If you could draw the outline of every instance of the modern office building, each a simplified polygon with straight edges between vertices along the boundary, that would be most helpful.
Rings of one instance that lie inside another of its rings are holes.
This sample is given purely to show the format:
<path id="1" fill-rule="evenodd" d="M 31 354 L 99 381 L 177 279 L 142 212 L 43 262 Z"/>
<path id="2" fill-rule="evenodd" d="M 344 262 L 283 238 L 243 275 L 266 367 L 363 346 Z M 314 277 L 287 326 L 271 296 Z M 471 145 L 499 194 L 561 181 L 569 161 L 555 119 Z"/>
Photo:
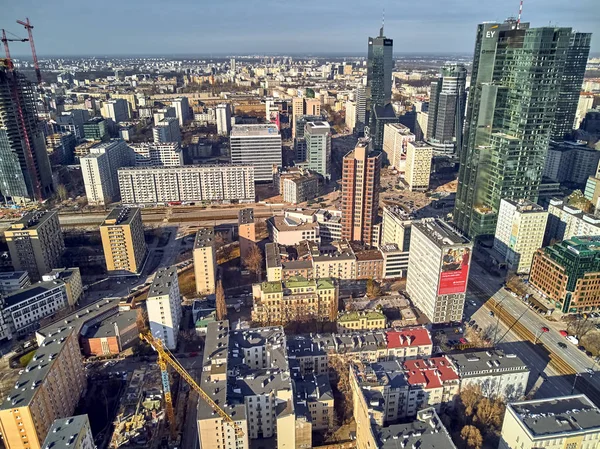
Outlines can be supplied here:
<path id="1" fill-rule="evenodd" d="M 13 69 L 11 61 L 4 58 L 0 64 L 0 193 L 5 200 L 11 200 L 18 204 L 29 201 L 42 201 L 50 197 L 54 191 L 51 168 L 45 143 L 45 136 L 38 122 L 37 115 L 35 91 L 33 86 L 23 74 Z"/>
<path id="2" fill-rule="evenodd" d="M 354 131 L 355 134 L 358 135 L 362 134 L 366 125 L 368 124 L 368 104 L 368 91 L 366 87 L 359 86 L 355 91 L 356 111 L 356 123 Z"/>
<path id="3" fill-rule="evenodd" d="M 101 205 L 105 206 L 120 199 L 118 171 L 120 167 L 126 167 L 134 165 L 135 161 L 135 154 L 123 139 L 114 139 L 110 141 L 99 143 L 89 148 L 89 154 L 80 157 L 80 162 L 88 204 L 93 205 Z"/>
<path id="4" fill-rule="evenodd" d="M 317 122 L 308 122 L 305 126 L 304 136 L 306 141 L 307 163 L 307 168 L 312 171 L 321 175 L 324 179 L 329 180 L 331 177 L 331 131 L 329 123 L 322 121 Z"/>
<path id="5" fill-rule="evenodd" d="M 600 274 L 600 236 L 586 237 L 581 237 L 573 237 L 537 250 L 533 259 L 529 280 L 530 284 L 541 292 L 549 301 L 554 302 L 556 307 L 564 313 L 581 313 L 600 310 L 600 285 L 596 280 Z"/>
<path id="6" fill-rule="evenodd" d="M 130 115 L 129 111 L 130 107 L 128 101 L 124 99 L 113 99 L 105 102 L 102 108 L 101 113 L 104 118 L 110 118 L 114 123 L 118 123 L 130 120 Z"/>
<path id="7" fill-rule="evenodd" d="M 177 266 L 173 266 L 159 269 L 155 274 L 153 281 L 149 289 L 146 304 L 150 330 L 154 338 L 160 339 L 166 348 L 170 350 L 176 349 L 177 345 L 180 323 L 182 315 L 180 294 L 177 269 Z"/>
<path id="8" fill-rule="evenodd" d="M 456 143 L 460 148 L 467 97 L 466 90 L 467 71 L 464 64 L 446 64 L 442 69 L 441 77 L 436 81 L 431 83 L 430 99 L 428 110 L 428 120 L 426 140 L 435 143 Z"/>
<path id="9" fill-rule="evenodd" d="M 570 37 L 564 68 L 561 75 L 559 94 L 551 137 L 552 140 L 561 141 L 573 131 L 577 108 L 588 60 L 590 49 L 592 33 L 587 33 L 572 31 Z"/>
<path id="10" fill-rule="evenodd" d="M 373 229 L 378 215 L 381 160 L 381 153 L 377 152 L 369 153 L 369 140 L 359 140 L 355 148 L 344 156 L 342 166 L 342 238 L 351 241 L 361 241 L 370 246 L 373 236 Z"/>
<path id="11" fill-rule="evenodd" d="M 11 225 L 4 233 L 13 266 L 16 271 L 27 271 L 32 282 L 40 281 L 43 275 L 55 268 L 63 267 L 61 259 L 65 248 L 57 212 L 53 211 L 34 211 L 26 214 L 19 220 Z"/>
<path id="12" fill-rule="evenodd" d="M 250 250 L 250 249 L 256 242 L 256 229 L 254 217 L 254 212 L 253 208 L 245 208 L 238 211 L 238 230 L 240 253 L 240 260 L 244 261 Z"/>
<path id="13" fill-rule="evenodd" d="M 94 117 L 83 123 L 83 138 L 87 140 L 95 141 L 100 140 L 106 140 L 110 137 L 106 120 L 102 117 Z"/>
<path id="14" fill-rule="evenodd" d="M 401 208 L 392 206 L 385 206 L 383 209 L 381 239 L 380 242 L 380 250 L 384 259 L 384 278 L 402 277 L 406 276 L 408 268 L 411 230 L 413 225 L 416 221 L 413 217 L 405 213 Z"/>
<path id="15" fill-rule="evenodd" d="M 47 150 L 52 163 L 55 164 L 69 164 L 73 162 L 76 140 L 75 135 L 71 132 L 60 132 L 46 136 L 46 142 Z"/>
<path id="16" fill-rule="evenodd" d="M 252 320 L 266 325 L 283 324 L 293 321 L 303 321 L 313 319 L 319 321 L 334 321 L 337 316 L 338 308 L 338 287 L 333 279 L 327 278 L 322 278 L 315 280 L 308 280 L 304 278 L 299 277 L 288 279 L 284 281 L 265 282 L 253 285 L 253 297 Z"/>
<path id="17" fill-rule="evenodd" d="M 126 275 L 140 274 L 148 252 L 144 236 L 144 231 L 140 208 L 135 208 L 119 207 L 112 210 L 100 226 L 100 231 L 106 263 L 108 274 Z"/>
<path id="18" fill-rule="evenodd" d="M 494 233 L 501 198 L 537 200 L 547 150 L 554 122 L 572 29 L 553 27 L 529 28 L 529 23 L 518 23 L 514 19 L 502 23 L 485 23 L 478 25 L 473 67 L 462 148 L 460 152 L 460 167 L 453 221 L 464 233 L 473 238 Z"/>
<path id="19" fill-rule="evenodd" d="M 140 204 L 159 204 L 173 202 L 191 202 L 232 201 L 255 202 L 254 167 L 237 165 L 198 165 L 196 166 L 174 166 L 123 168 L 118 171 L 119 187 L 121 194 L 121 203 L 129 205 Z"/>
<path id="20" fill-rule="evenodd" d="M 231 118 L 231 109 L 229 104 L 225 103 L 217 105 L 216 110 L 217 133 L 222 136 L 229 136 L 232 127 Z"/>
<path id="21" fill-rule="evenodd" d="M 68 449 L 95 449 L 96 447 L 92 433 L 88 415 L 79 415 L 55 420 L 48 432 L 48 435 L 42 444 L 42 448 L 52 448 L 65 447 Z"/>
<path id="22" fill-rule="evenodd" d="M 207 295 L 214 294 L 216 290 L 217 267 L 215 239 L 214 230 L 210 228 L 200 228 L 195 237 L 193 251 L 192 253 L 193 257 L 194 272 L 196 285 L 196 292 L 200 295 Z"/>
<path id="23" fill-rule="evenodd" d="M 433 155 L 433 151 L 431 146 L 424 142 L 409 141 L 407 144 L 405 171 L 405 180 L 410 191 L 427 191 L 429 187 L 431 172 L 431 167 Z"/>
<path id="24" fill-rule="evenodd" d="M 448 224 L 439 219 L 422 219 L 419 223 L 414 223 L 412 227 L 406 289 L 413 303 L 434 323 L 461 321 L 464 305 L 468 280 L 473 244 Z"/>
<path id="25" fill-rule="evenodd" d="M 237 165 L 252 165 L 255 169 L 255 181 L 260 182 L 266 181 L 273 182 L 273 175 L 278 167 L 282 166 L 282 145 L 281 136 L 277 127 L 275 124 L 259 125 L 233 125 L 230 137 L 230 149 L 231 163 Z"/>
<path id="26" fill-rule="evenodd" d="M 169 143 L 133 143 L 129 145 L 135 154 L 135 167 L 147 167 L 166 166 L 171 167 L 184 165 L 183 154 L 182 150 L 179 144 L 175 142 Z"/>
<path id="27" fill-rule="evenodd" d="M 369 135 L 372 139 L 373 149 L 379 151 L 383 150 L 384 135 L 385 125 L 399 123 L 400 121 L 399 117 L 397 117 L 393 107 L 390 103 L 384 106 L 377 106 L 373 107 L 370 113 L 370 120 Z"/>
<path id="28" fill-rule="evenodd" d="M 536 449 L 542 447 L 562 447 L 568 449 L 578 449 L 593 448 L 600 437 L 600 422 L 598 418 L 600 411 L 597 406 L 584 395 L 575 395 L 507 403 L 498 449 Z"/>
<path id="29" fill-rule="evenodd" d="M 171 102 L 171 107 L 175 108 L 175 116 L 178 120 L 180 126 L 184 126 L 184 124 L 190 120 L 190 111 L 189 102 L 187 97 L 181 97 L 176 99 Z"/>
<path id="30" fill-rule="evenodd" d="M 73 133 L 77 141 L 84 138 L 84 123 L 88 121 L 90 117 L 89 112 L 85 109 L 74 109 L 69 111 L 64 111 L 56 117 L 56 123 L 54 126 L 54 132 L 69 132 Z"/>
<path id="31" fill-rule="evenodd" d="M 178 119 L 173 117 L 164 117 L 153 129 L 153 139 L 154 143 L 162 143 L 175 142 L 181 145 L 182 140 L 181 135 L 180 127 Z"/>
<path id="32" fill-rule="evenodd" d="M 600 218 L 594 215 L 585 213 L 576 207 L 568 205 L 564 200 L 555 198 L 550 200 L 548 211 L 548 221 L 545 233 L 544 245 L 548 245 L 552 240 L 557 241 L 565 240 L 577 236 L 596 236 L 600 235 Z"/>
<path id="33" fill-rule="evenodd" d="M 405 172 L 405 166 L 407 146 L 408 142 L 412 142 L 415 141 L 415 135 L 411 132 L 409 128 L 402 124 L 398 123 L 388 123 L 384 125 L 383 148 L 383 152 L 388 164 L 395 169 L 401 172 Z"/>
<path id="34" fill-rule="evenodd" d="M 597 168 L 600 161 L 600 151 L 589 147 L 585 143 L 579 142 L 570 142 L 566 141 L 561 143 L 551 142 L 547 154 L 544 167 L 543 176 L 555 182 L 564 183 L 571 183 L 580 186 L 584 186 L 590 176 L 594 176 L 597 172 Z"/>
<path id="35" fill-rule="evenodd" d="M 369 113 L 377 106 L 383 107 L 391 102 L 392 79 L 393 63 L 393 40 L 389 39 L 384 36 L 384 29 L 382 25 L 379 35 L 374 38 L 369 36 L 368 43 L 367 68 L 367 87 L 368 109 Z"/>
<path id="36" fill-rule="evenodd" d="M 518 273 L 529 273 L 534 254 L 543 244 L 544 235 L 548 218 L 548 212 L 542 207 L 528 200 L 515 200 L 501 199 L 494 242 L 494 248 L 503 256 L 509 270 Z"/>

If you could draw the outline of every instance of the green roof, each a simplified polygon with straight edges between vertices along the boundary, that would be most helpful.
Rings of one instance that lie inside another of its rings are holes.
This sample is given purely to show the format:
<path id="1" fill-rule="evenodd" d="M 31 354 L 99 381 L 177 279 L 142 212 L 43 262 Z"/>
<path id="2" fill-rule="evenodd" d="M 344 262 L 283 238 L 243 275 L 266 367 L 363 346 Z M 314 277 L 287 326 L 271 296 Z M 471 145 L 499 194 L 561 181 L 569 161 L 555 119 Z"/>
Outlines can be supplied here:
<path id="1" fill-rule="evenodd" d="M 261 286 L 261 289 L 263 293 L 278 293 L 283 291 L 282 284 L 280 281 L 275 281 L 273 282 L 263 282 Z"/>
<path id="2" fill-rule="evenodd" d="M 361 317 L 370 320 L 384 320 L 386 319 L 385 315 L 379 312 L 371 311 L 364 314 L 355 311 L 349 312 L 344 314 L 338 318 L 338 322 L 346 322 L 359 320 Z"/>
<path id="3" fill-rule="evenodd" d="M 317 289 L 331 289 L 335 288 L 335 283 L 333 279 L 331 278 L 321 278 L 317 280 Z"/>
<path id="4" fill-rule="evenodd" d="M 317 284 L 315 280 L 309 280 L 303 277 L 299 276 L 294 276 L 286 280 L 284 284 L 288 288 L 296 288 L 309 287 L 313 287 L 317 286 Z"/>

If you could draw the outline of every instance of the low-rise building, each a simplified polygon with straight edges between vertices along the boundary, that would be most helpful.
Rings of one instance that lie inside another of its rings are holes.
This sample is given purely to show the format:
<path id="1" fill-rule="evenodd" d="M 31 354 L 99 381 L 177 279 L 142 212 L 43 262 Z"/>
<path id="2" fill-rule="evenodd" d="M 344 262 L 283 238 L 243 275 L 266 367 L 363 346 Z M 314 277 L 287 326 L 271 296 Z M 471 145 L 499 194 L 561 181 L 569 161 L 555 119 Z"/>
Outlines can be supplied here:
<path id="1" fill-rule="evenodd" d="M 366 280 L 370 279 L 381 280 L 383 277 L 384 260 L 382 254 L 378 249 L 363 249 L 353 248 L 356 259 L 356 272 L 355 279 L 361 279 Z"/>
<path id="2" fill-rule="evenodd" d="M 386 279 L 406 277 L 409 261 L 409 252 L 398 248 L 397 244 L 387 244 L 379 246 L 383 260 L 382 277 Z"/>
<path id="3" fill-rule="evenodd" d="M 347 333 L 362 330 L 370 330 L 385 329 L 387 322 L 386 316 L 383 313 L 375 311 L 354 311 L 350 312 L 346 312 L 339 315 L 337 319 L 337 333 Z"/>
<path id="4" fill-rule="evenodd" d="M 287 340 L 287 353 L 291 371 L 300 376 L 329 374 L 328 354 L 335 350 L 335 343 L 332 334 L 326 334 L 320 335 L 311 334 L 309 335 L 298 335 L 290 336 Z"/>
<path id="5" fill-rule="evenodd" d="M 319 177 L 316 175 L 309 172 L 298 175 L 281 177 L 282 188 L 281 192 L 284 202 L 295 204 L 302 203 L 318 197 L 319 193 Z"/>
<path id="6" fill-rule="evenodd" d="M 54 269 L 49 273 L 42 277 L 42 281 L 50 281 L 58 279 L 64 282 L 66 290 L 68 305 L 72 307 L 76 305 L 83 294 L 83 286 L 80 271 L 78 267 L 72 267 L 70 268 L 60 268 Z"/>
<path id="7" fill-rule="evenodd" d="M 574 237 L 544 248 L 537 251 L 534 256 L 529 279 L 530 284 L 537 289 L 558 308 L 564 313 L 580 313 L 600 310 L 600 284 L 597 280 L 600 276 L 600 236 L 594 237 Z"/>
<path id="8" fill-rule="evenodd" d="M 268 282 L 285 280 L 299 276 L 308 279 L 313 279 L 313 266 L 304 245 L 290 246 L 281 246 L 275 243 L 269 243 L 265 245 L 267 277 Z"/>
<path id="9" fill-rule="evenodd" d="M 285 281 L 267 282 L 253 285 L 253 295 L 254 303 L 252 311 L 252 321 L 268 324 L 275 323 L 286 323 L 292 321 L 300 321 L 314 319 L 320 321 L 333 321 L 337 315 L 338 305 L 338 287 L 333 279 L 324 278 L 313 280 L 297 277 Z"/>
<path id="10" fill-rule="evenodd" d="M 536 449 L 542 447 L 558 447 L 570 449 L 596 448 L 600 436 L 600 410 L 584 395 L 575 395 L 509 403 L 506 408 L 501 434 L 499 449 Z"/>
<path id="11" fill-rule="evenodd" d="M 128 310 L 106 318 L 86 328 L 84 333 L 80 336 L 80 343 L 83 353 L 87 356 L 100 356 L 117 355 L 126 349 L 130 348 L 133 344 L 138 339 L 139 331 L 136 320 L 138 314 L 138 310 Z"/>
<path id="12" fill-rule="evenodd" d="M 0 272 L 0 296 L 4 296 L 25 288 L 31 285 L 30 279 L 28 275 L 27 271 L 14 271 L 10 272 Z"/>
<path id="13" fill-rule="evenodd" d="M 419 359 L 431 356 L 433 347 L 433 343 L 429 331 L 424 327 L 406 327 L 399 330 L 391 330 L 386 333 L 387 339 L 388 358 L 392 359 L 403 360 Z"/>
<path id="14" fill-rule="evenodd" d="M 341 211 L 324 209 L 320 209 L 314 214 L 314 218 L 319 225 L 319 233 L 320 239 L 323 244 L 329 243 L 336 241 L 341 240 L 342 227 L 341 216 Z"/>
<path id="15" fill-rule="evenodd" d="M 294 245 L 306 240 L 319 243 L 319 228 L 318 224 L 312 221 L 312 216 L 305 219 L 298 214 L 286 212 L 286 216 L 275 216 L 271 217 L 267 220 L 267 224 L 271 240 L 275 243 L 283 245 Z"/>
<path id="16" fill-rule="evenodd" d="M 48 435 L 42 444 L 42 448 L 47 449 L 61 448 L 72 449 L 95 449 L 96 447 L 92 433 L 88 415 L 79 415 L 55 420 L 49 430 Z"/>
<path id="17" fill-rule="evenodd" d="M 313 263 L 313 274 L 315 278 L 355 279 L 356 275 L 356 257 L 350 245 L 347 241 L 342 240 L 333 242 L 329 245 L 319 247 L 315 242 L 307 242 L 311 259 Z"/>
<path id="18" fill-rule="evenodd" d="M 476 385 L 480 387 L 483 395 L 487 397 L 500 397 L 507 401 L 517 400 L 525 395 L 530 370 L 524 362 L 515 354 L 504 353 L 498 350 L 491 349 L 464 353 L 455 353 L 450 356 L 459 374 L 461 382 L 461 389 L 471 385 Z"/>

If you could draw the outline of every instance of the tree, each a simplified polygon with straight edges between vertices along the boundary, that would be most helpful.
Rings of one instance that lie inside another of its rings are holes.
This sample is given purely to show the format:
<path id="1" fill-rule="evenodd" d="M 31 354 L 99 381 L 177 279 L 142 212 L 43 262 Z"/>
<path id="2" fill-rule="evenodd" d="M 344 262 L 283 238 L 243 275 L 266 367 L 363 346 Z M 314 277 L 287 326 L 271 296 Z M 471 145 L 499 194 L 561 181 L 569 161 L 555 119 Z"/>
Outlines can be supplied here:
<path id="1" fill-rule="evenodd" d="M 567 329 L 570 333 L 575 335 L 578 339 L 582 339 L 584 337 L 595 328 L 595 324 L 589 320 L 587 314 L 583 320 L 571 315 L 566 318 L 567 325 Z"/>
<path id="2" fill-rule="evenodd" d="M 465 444 L 465 448 L 476 449 L 480 449 L 483 443 L 483 439 L 481 433 L 478 428 L 472 425 L 467 425 L 462 428 L 460 435 L 461 438 Z"/>
<path id="3" fill-rule="evenodd" d="M 373 298 L 377 297 L 380 295 L 381 291 L 379 284 L 374 280 L 372 279 L 368 279 L 367 281 L 366 292 L 368 297 Z"/>
<path id="4" fill-rule="evenodd" d="M 262 253 L 259 247 L 255 243 L 251 243 L 249 249 L 243 262 L 246 268 L 254 274 L 260 283 L 261 277 L 263 257 Z"/>
<path id="5" fill-rule="evenodd" d="M 140 333 L 144 333 L 148 331 L 149 329 L 148 320 L 148 316 L 147 312 L 143 307 L 139 307 L 137 310 L 136 321 L 137 328 Z"/>
<path id="6" fill-rule="evenodd" d="M 68 192 L 66 186 L 63 184 L 58 184 L 56 187 L 56 192 L 58 196 L 61 201 L 65 201 L 68 197 Z"/>
<path id="7" fill-rule="evenodd" d="M 333 298 L 332 299 L 330 303 L 329 317 L 329 321 L 334 322 L 337 318 L 338 313 L 339 309 L 338 299 L 337 296 Z"/>
<path id="8" fill-rule="evenodd" d="M 503 403 L 499 400 L 483 397 L 477 405 L 477 409 L 474 421 L 480 424 L 485 429 L 492 427 L 499 428 L 503 419 L 505 408 Z"/>
<path id="9" fill-rule="evenodd" d="M 583 211 L 588 213 L 592 212 L 594 207 L 592 203 L 585 197 L 581 190 L 574 190 L 567 198 L 567 204 L 571 206 L 576 207 Z"/>
<path id="10" fill-rule="evenodd" d="M 479 385 L 469 385 L 461 389 L 459 396 L 459 403 L 464 409 L 464 414 L 467 418 L 473 416 L 477 404 L 481 398 L 482 394 L 481 389 Z"/>
<path id="11" fill-rule="evenodd" d="M 341 422 L 345 422 L 351 419 L 353 415 L 353 400 L 349 374 L 350 376 L 349 370 L 350 364 L 343 358 L 336 354 L 332 354 L 328 359 L 330 371 L 332 372 L 334 381 L 333 383 L 335 404 L 339 419 Z"/>
<path id="12" fill-rule="evenodd" d="M 226 319 L 227 315 L 227 308 L 226 304 L 225 295 L 221 279 L 219 279 L 216 290 L 216 317 L 218 321 Z"/>

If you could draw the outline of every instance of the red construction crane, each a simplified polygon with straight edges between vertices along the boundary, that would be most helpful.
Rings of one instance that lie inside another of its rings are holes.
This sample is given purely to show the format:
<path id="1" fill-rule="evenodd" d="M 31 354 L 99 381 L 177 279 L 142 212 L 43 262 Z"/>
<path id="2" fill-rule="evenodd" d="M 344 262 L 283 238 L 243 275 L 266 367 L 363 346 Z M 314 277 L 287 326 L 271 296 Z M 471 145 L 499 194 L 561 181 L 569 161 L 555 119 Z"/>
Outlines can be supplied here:
<path id="1" fill-rule="evenodd" d="M 17 23 L 24 26 L 28 33 L 29 37 L 29 41 L 31 46 L 34 65 L 35 70 L 38 83 L 39 84 L 43 83 L 42 82 L 41 72 L 40 71 L 36 53 L 34 43 L 32 32 L 33 26 L 30 22 L 28 18 L 26 18 L 26 21 L 17 20 Z"/>
<path id="2" fill-rule="evenodd" d="M 2 36 L 1 40 L 4 46 L 5 53 L 7 59 L 11 60 L 10 52 L 9 49 L 8 42 L 16 41 L 17 42 L 26 42 L 29 40 L 26 38 L 7 38 L 6 35 L 6 30 L 2 28 Z"/>

